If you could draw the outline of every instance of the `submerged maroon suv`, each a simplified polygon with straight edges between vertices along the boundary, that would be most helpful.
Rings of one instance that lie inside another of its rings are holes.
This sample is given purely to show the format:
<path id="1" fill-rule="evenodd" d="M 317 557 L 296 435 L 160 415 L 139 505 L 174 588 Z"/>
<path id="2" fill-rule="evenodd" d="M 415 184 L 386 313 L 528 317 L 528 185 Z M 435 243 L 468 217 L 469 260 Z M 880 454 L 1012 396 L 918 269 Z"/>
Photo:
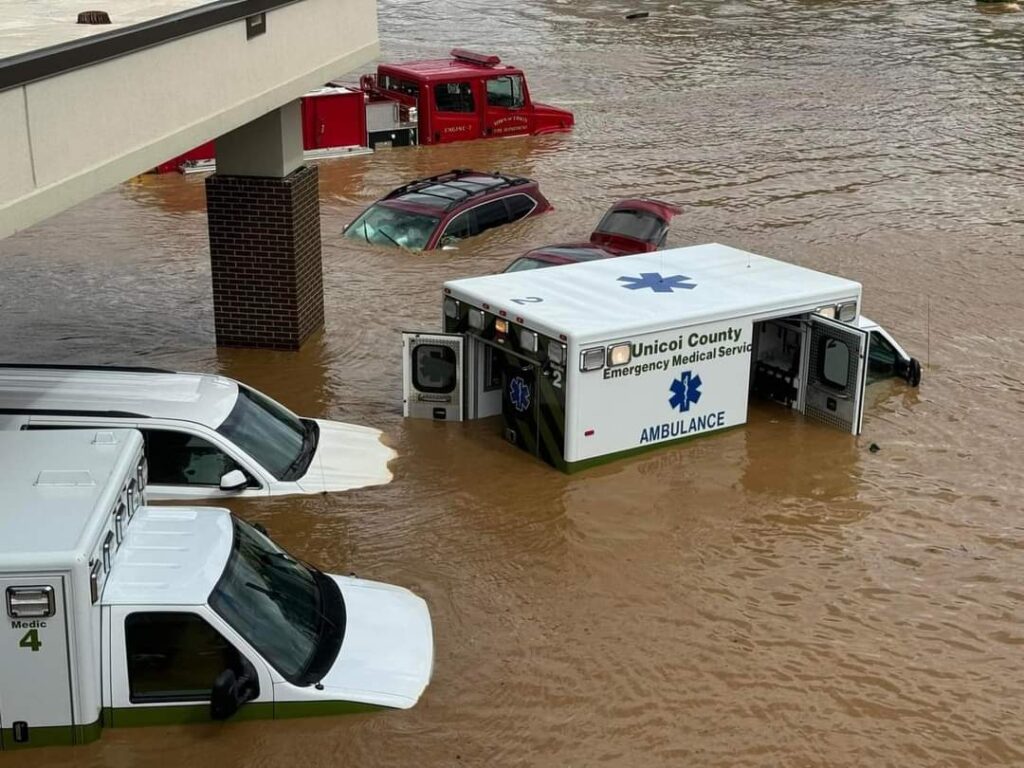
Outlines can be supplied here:
<path id="1" fill-rule="evenodd" d="M 566 243 L 546 246 L 532 250 L 510 263 L 503 271 L 508 272 L 526 270 L 659 250 L 665 242 L 671 220 L 682 211 L 671 203 L 645 198 L 632 198 L 618 201 L 608 209 L 586 242 Z"/>
<path id="2" fill-rule="evenodd" d="M 551 205 L 540 192 L 537 182 L 527 178 L 459 169 L 404 185 L 394 190 L 362 212 L 344 231 L 346 237 L 382 245 L 394 245 L 412 250 L 425 250 L 449 246 L 490 229 L 550 210 Z"/>

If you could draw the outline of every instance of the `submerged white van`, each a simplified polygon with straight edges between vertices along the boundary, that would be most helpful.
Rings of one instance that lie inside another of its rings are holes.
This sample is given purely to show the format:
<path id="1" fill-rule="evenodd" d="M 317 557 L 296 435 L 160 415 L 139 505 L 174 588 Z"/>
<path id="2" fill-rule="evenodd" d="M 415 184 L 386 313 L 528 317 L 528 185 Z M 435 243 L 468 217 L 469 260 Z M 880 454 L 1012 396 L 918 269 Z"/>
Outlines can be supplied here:
<path id="1" fill-rule="evenodd" d="M 392 479 L 388 464 L 397 454 L 381 442 L 381 431 L 352 424 L 300 417 L 265 395 L 226 376 L 138 368 L 0 365 L 0 430 L 36 430 L 82 428 L 136 428 L 142 432 L 150 470 L 150 498 L 158 500 L 288 495 L 338 491 L 387 483 Z"/>

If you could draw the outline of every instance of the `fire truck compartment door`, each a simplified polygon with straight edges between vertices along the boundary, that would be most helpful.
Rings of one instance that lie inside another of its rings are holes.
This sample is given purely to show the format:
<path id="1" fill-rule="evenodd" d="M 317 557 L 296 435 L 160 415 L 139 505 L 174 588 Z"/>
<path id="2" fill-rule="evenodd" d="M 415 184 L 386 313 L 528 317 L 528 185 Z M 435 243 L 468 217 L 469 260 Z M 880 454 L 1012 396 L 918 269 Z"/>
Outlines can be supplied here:
<path id="1" fill-rule="evenodd" d="M 855 435 L 861 433 L 866 380 L 869 333 L 855 326 L 814 315 L 811 320 L 811 329 L 804 411 L 805 415 L 815 420 L 850 432 Z"/>
<path id="2" fill-rule="evenodd" d="M 464 420 L 464 400 L 465 380 L 464 357 L 464 338 L 458 334 L 404 332 L 402 336 L 403 342 L 403 413 L 405 417 L 455 421 Z"/>
<path id="3" fill-rule="evenodd" d="M 0 713 L 3 730 L 2 744 L 5 749 L 57 743 L 73 743 L 72 693 L 64 578 L 58 575 L 36 576 L 0 577 L 0 599 L 3 612 L 1 630 L 4 663 L 0 664 Z"/>

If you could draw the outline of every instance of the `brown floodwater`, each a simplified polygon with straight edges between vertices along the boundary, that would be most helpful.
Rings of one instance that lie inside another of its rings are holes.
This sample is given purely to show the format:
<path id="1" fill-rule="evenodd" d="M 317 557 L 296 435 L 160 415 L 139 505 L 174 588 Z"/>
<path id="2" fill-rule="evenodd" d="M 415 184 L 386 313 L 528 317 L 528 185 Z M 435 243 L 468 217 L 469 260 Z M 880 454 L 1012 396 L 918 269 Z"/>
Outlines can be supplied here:
<path id="1" fill-rule="evenodd" d="M 339 495 L 231 505 L 240 515 L 264 523 L 281 543 L 324 568 L 406 585 L 427 598 L 435 625 L 434 681 L 414 710 L 339 718 L 106 731 L 95 745 L 0 756 L 0 766 L 552 766 L 963 766 L 1024 764 L 1024 622 L 1024 439 L 1024 136 L 1024 14 L 984 14 L 972 2 L 779 0 L 481 3 L 380 0 L 380 32 L 385 59 L 443 54 L 451 44 L 494 52 L 527 69 L 534 98 L 572 107 L 579 121 L 573 134 L 387 151 L 320 165 L 327 328 L 296 354 L 215 349 L 202 178 L 171 175 L 141 177 L 0 243 L 0 354 L 4 360 L 156 365 L 219 372 L 248 381 L 298 412 L 377 426 L 398 452 L 392 484 Z M 920 390 L 893 383 L 872 386 L 863 435 L 857 438 L 814 425 L 780 408 L 754 404 L 746 427 L 568 477 L 505 445 L 491 424 L 410 423 L 401 419 L 400 329 L 437 329 L 443 279 L 495 271 L 530 246 L 584 237 L 611 200 L 641 193 L 682 204 L 669 243 L 722 242 L 862 281 L 867 311 L 927 365 Z M 343 242 L 338 233 L 364 204 L 411 177 L 465 165 L 537 177 L 556 210 L 462 244 L 458 251 L 415 255 Z M 647 21 L 623 20 L 635 7 L 651 12 Z"/>

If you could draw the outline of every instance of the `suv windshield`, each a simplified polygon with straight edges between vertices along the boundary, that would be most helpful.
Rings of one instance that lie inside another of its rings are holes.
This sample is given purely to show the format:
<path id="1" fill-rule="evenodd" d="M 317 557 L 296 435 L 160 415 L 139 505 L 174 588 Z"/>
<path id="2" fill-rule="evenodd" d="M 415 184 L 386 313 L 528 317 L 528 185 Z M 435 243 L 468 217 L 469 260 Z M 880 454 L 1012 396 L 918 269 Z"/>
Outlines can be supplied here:
<path id="1" fill-rule="evenodd" d="M 235 407 L 216 430 L 255 459 L 278 480 L 294 480 L 304 475 L 315 451 L 318 433 L 315 422 L 301 419 L 273 400 L 240 384 Z"/>
<path id="2" fill-rule="evenodd" d="M 345 231 L 346 237 L 381 245 L 395 245 L 413 250 L 423 250 L 426 246 L 440 221 L 438 217 L 415 213 L 379 204 L 375 204 L 362 213 Z"/>
<path id="3" fill-rule="evenodd" d="M 345 610 L 340 591 L 332 579 L 294 559 L 267 537 L 239 519 L 232 517 L 234 532 L 232 551 L 221 577 L 210 596 L 209 603 L 213 610 L 252 645 L 268 662 L 293 684 L 308 685 L 321 679 L 336 658 L 345 630 Z"/>

